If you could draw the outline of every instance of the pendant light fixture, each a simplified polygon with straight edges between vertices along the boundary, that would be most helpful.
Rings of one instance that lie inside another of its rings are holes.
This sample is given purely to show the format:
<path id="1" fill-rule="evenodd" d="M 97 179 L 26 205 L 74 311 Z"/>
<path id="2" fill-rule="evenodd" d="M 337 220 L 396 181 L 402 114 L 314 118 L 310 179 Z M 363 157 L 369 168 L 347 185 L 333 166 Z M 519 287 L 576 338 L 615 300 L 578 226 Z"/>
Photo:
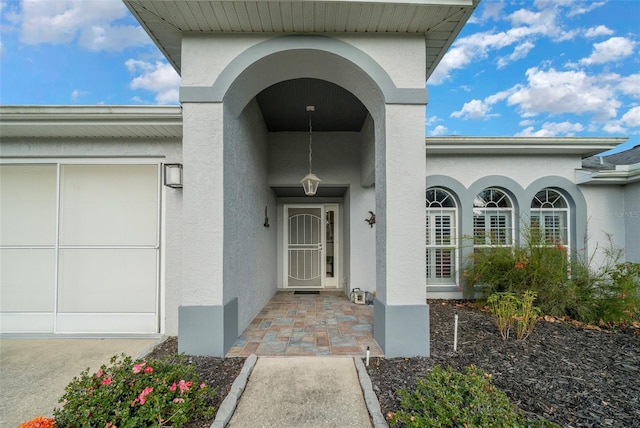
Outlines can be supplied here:
<path id="1" fill-rule="evenodd" d="M 315 106 L 306 106 L 306 111 L 309 112 L 309 173 L 299 182 L 302 184 L 304 191 L 307 196 L 314 196 L 321 181 L 312 171 L 312 126 L 311 113 L 315 111 Z"/>

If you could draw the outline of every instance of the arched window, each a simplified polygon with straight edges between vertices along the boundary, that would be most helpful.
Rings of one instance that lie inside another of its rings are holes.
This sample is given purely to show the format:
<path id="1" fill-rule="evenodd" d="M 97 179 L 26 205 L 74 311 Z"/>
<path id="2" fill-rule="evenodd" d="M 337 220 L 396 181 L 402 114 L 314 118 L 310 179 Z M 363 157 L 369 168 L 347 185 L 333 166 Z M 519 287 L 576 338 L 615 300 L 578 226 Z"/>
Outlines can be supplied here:
<path id="1" fill-rule="evenodd" d="M 540 240 L 543 240 L 546 245 L 560 245 L 567 246 L 569 242 L 568 235 L 569 228 L 568 221 L 568 213 L 569 209 L 567 201 L 563 195 L 556 190 L 550 188 L 546 188 L 536 193 L 531 204 L 531 227 L 532 233 L 535 231 L 540 233 Z"/>
<path id="2" fill-rule="evenodd" d="M 457 204 L 451 193 L 441 188 L 429 188 L 426 192 L 426 247 L 427 285 L 456 285 L 457 259 Z"/>
<path id="3" fill-rule="evenodd" d="M 492 246 L 513 246 L 513 226 L 514 222 L 513 215 L 513 205 L 508 195 L 500 189 L 494 188 L 487 188 L 480 192 L 474 199 L 473 217 L 474 239 L 474 245 L 476 248 Z"/>

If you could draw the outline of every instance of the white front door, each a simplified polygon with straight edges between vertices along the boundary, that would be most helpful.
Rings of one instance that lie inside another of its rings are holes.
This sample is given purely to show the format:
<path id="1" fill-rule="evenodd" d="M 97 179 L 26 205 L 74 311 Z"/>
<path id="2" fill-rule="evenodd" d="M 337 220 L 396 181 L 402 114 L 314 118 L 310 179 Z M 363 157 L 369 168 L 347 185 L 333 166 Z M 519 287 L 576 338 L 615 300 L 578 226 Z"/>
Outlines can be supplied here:
<path id="1" fill-rule="evenodd" d="M 285 205 L 284 241 L 285 245 L 284 260 L 285 288 L 313 288 L 338 287 L 336 274 L 338 266 L 337 225 L 337 205 Z"/>

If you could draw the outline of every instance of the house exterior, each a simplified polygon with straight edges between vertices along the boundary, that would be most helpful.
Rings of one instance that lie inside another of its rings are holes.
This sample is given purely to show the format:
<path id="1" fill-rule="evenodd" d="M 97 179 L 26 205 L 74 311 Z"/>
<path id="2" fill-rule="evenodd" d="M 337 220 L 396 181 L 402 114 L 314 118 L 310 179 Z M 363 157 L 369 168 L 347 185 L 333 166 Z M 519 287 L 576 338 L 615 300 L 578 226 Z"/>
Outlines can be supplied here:
<path id="1" fill-rule="evenodd" d="M 0 106 L 1 264 L 0 327 L 3 334 L 178 334 L 181 353 L 223 356 L 244 329 L 278 290 L 366 290 L 374 292 L 374 336 L 387 356 L 429 355 L 429 297 L 455 298 L 464 295 L 459 269 L 468 249 L 461 244 L 463 236 L 493 225 L 518 240 L 520 216 L 536 214 L 575 249 L 584 241 L 592 248 L 602 235 L 585 234 L 586 226 L 611 233 L 615 244 L 627 247 L 629 260 L 640 260 L 638 245 L 638 163 L 623 167 L 612 182 L 607 171 L 583 169 L 581 159 L 615 147 L 624 139 L 429 138 L 425 141 L 426 81 L 475 8 L 476 0 L 384 1 L 124 1 L 181 76 L 180 107 L 102 106 Z M 314 197 L 305 196 L 299 181 L 312 170 L 322 181 Z M 180 165 L 181 188 L 163 185 L 174 176 L 164 166 Z M 537 212 L 557 194 L 558 205 Z M 479 194 L 487 196 L 486 206 L 475 206 Z M 431 239 L 444 230 L 450 241 Z"/>

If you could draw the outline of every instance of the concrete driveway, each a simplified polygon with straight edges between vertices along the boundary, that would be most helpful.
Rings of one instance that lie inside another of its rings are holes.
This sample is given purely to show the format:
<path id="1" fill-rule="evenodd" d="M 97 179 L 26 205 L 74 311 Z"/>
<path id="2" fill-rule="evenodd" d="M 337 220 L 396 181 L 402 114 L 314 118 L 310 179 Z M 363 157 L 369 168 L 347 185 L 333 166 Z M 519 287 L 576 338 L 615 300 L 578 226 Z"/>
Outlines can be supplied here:
<path id="1" fill-rule="evenodd" d="M 85 369 L 97 370 L 102 364 L 107 364 L 114 355 L 125 354 L 137 358 L 147 354 L 161 339 L 156 338 L 80 339 L 70 338 L 33 339 L 1 338 L 0 343 L 0 428 L 15 428 L 21 423 L 40 415 L 52 417 L 54 408 L 60 407 L 58 401 L 64 393 L 65 386 Z"/>

